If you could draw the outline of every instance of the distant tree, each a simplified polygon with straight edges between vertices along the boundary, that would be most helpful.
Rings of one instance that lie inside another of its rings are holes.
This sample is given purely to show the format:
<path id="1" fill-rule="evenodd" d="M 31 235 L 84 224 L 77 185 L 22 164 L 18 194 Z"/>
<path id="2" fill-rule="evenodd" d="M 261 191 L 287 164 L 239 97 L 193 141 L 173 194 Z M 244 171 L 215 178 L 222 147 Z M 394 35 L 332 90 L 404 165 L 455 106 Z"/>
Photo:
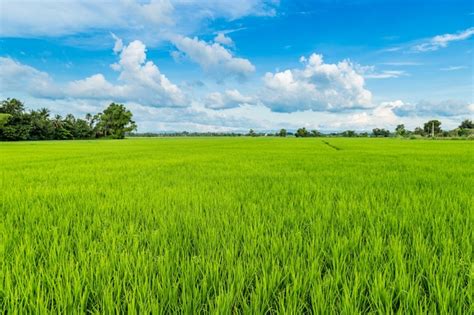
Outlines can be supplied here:
<path id="1" fill-rule="evenodd" d="M 73 136 L 69 130 L 65 126 L 64 120 L 63 119 L 60 115 L 56 115 L 52 121 L 53 126 L 54 128 L 53 135 L 53 139 L 58 140 L 64 140 L 73 139 Z"/>
<path id="2" fill-rule="evenodd" d="M 427 122 L 424 125 L 423 129 L 426 135 L 436 135 L 441 133 L 442 131 L 440 125 L 441 127 L 441 122 L 438 120 L 431 120 Z"/>
<path id="3" fill-rule="evenodd" d="M 89 126 L 92 131 L 95 129 L 95 125 L 96 125 L 98 119 L 98 115 L 93 115 L 89 113 L 88 112 L 85 116 L 85 120 L 86 120 Z"/>
<path id="4" fill-rule="evenodd" d="M 280 129 L 280 130 L 276 135 L 280 137 L 286 137 L 287 135 L 287 130 L 285 129 Z"/>
<path id="5" fill-rule="evenodd" d="M 458 128 L 455 129 L 450 132 L 451 136 L 468 136 L 474 134 L 474 123 L 470 120 L 466 119 L 460 124 Z"/>
<path id="6" fill-rule="evenodd" d="M 22 140 L 26 140 L 28 139 L 31 127 L 30 115 L 24 111 L 24 107 L 23 103 L 16 99 L 8 99 L 1 102 L 0 108 L 0 112 L 3 117 L 8 117 L 2 119 L 3 121 L 0 131 L 0 139 L 3 140 L 13 141 Z"/>
<path id="7" fill-rule="evenodd" d="M 95 115 L 87 114 L 84 119 L 79 119 L 70 114 L 66 115 L 63 119 L 59 114 L 50 119 L 50 113 L 48 109 L 44 108 L 27 112 L 22 102 L 16 99 L 12 99 L 8 98 L 0 103 L 0 140 L 38 140 L 55 139 L 59 140 L 74 139 L 82 139 L 86 138 L 107 136 L 113 138 L 123 138 L 127 132 L 130 132 L 136 129 L 136 125 L 132 119 L 132 113 L 122 105 L 113 103 L 101 113 Z"/>
<path id="8" fill-rule="evenodd" d="M 125 108 L 125 106 L 121 104 L 111 103 L 104 111 L 97 116 L 98 121 L 97 126 L 98 129 L 103 136 L 109 137 L 117 139 L 123 139 L 126 133 L 130 132 L 136 129 L 137 127 L 135 123 L 132 119 L 133 116 L 131 112 Z"/>
<path id="9" fill-rule="evenodd" d="M 77 139 L 84 139 L 91 138 L 93 134 L 93 131 L 89 124 L 86 120 L 82 119 L 76 119 L 74 129 L 74 137 Z"/>
<path id="10" fill-rule="evenodd" d="M 346 137 L 357 137 L 357 133 L 353 130 L 347 130 L 343 132 L 342 131 L 341 136 Z"/>
<path id="11" fill-rule="evenodd" d="M 4 113 L 0 113 L 0 140 L 6 140 L 6 138 L 3 134 L 4 130 L 4 126 L 7 124 L 9 119 L 10 119 L 11 115 L 9 114 Z"/>
<path id="12" fill-rule="evenodd" d="M 420 127 L 416 127 L 413 133 L 416 135 L 424 136 L 426 135 L 424 129 Z"/>
<path id="13" fill-rule="evenodd" d="M 302 127 L 304 128 L 300 128 L 296 131 L 295 136 L 298 137 L 307 137 L 311 134 L 306 130 L 306 128 Z"/>
<path id="14" fill-rule="evenodd" d="M 317 130 L 311 130 L 310 135 L 312 137 L 321 137 L 322 133 Z"/>
<path id="15" fill-rule="evenodd" d="M 76 118 L 71 114 L 67 114 L 63 120 L 62 123 L 63 128 L 66 130 L 69 135 L 70 139 L 77 139 L 75 130 L 76 126 Z"/>
<path id="16" fill-rule="evenodd" d="M 31 124 L 29 139 L 34 140 L 41 140 L 52 139 L 54 131 L 52 122 L 49 118 L 50 113 L 48 109 L 44 108 L 36 111 L 32 110 L 30 114 Z"/>
<path id="17" fill-rule="evenodd" d="M 398 136 L 402 136 L 402 137 L 406 135 L 407 133 L 406 128 L 405 130 L 405 125 L 403 124 L 399 124 L 395 129 L 395 134 Z"/>
<path id="18" fill-rule="evenodd" d="M 459 126 L 459 128 L 464 129 L 474 129 L 474 123 L 470 120 L 467 119 L 463 121 Z"/>
<path id="19" fill-rule="evenodd" d="M 256 137 L 257 135 L 253 129 L 250 129 L 247 135 L 247 136 Z"/>
<path id="20" fill-rule="evenodd" d="M 389 137 L 390 135 L 390 131 L 382 128 L 383 129 L 378 128 L 374 128 L 372 131 L 373 136 L 378 137 Z"/>
<path id="21" fill-rule="evenodd" d="M 2 113 L 0 113 L 0 128 L 2 128 L 8 121 L 11 116 L 10 114 Z"/>
<path id="22" fill-rule="evenodd" d="M 18 115 L 24 113 L 24 106 L 22 102 L 14 98 L 13 99 L 7 98 L 7 99 L 1 102 L 0 109 L 0 113 L 9 114 L 13 116 Z"/>

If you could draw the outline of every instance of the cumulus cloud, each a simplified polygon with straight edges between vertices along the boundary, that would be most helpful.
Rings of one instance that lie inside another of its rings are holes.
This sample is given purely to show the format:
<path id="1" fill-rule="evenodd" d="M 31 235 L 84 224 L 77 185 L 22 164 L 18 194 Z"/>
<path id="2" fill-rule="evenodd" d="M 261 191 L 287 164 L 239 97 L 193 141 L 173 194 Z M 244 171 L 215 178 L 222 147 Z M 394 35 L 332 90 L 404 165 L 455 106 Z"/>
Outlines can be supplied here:
<path id="1" fill-rule="evenodd" d="M 0 80 L 3 89 L 10 91 L 21 91 L 34 96 L 50 98 L 70 98 L 104 100 L 112 100 L 122 102 L 139 102 L 145 105 L 159 107 L 178 107 L 187 106 L 185 96 L 181 89 L 167 78 L 152 61 L 147 61 L 145 45 L 140 41 L 133 41 L 127 46 L 123 46 L 117 37 L 114 51 L 119 54 L 119 61 L 111 66 L 119 73 L 117 84 L 109 82 L 103 75 L 99 73 L 83 79 L 61 84 L 57 83 L 46 73 L 8 58 L 0 58 Z"/>
<path id="2" fill-rule="evenodd" d="M 266 73 L 264 77 L 264 88 L 261 94 L 262 101 L 274 111 L 285 112 L 289 112 L 309 110 L 318 111 L 340 111 L 349 109 L 370 107 L 372 96 L 371 92 L 365 88 L 365 83 L 364 78 L 356 69 L 352 63 L 346 60 L 340 62 L 336 64 L 329 64 L 324 62 L 322 55 L 312 54 L 308 59 L 303 57 L 299 60 L 304 64 L 304 69 L 289 69 L 281 72 L 273 73 Z"/>
<path id="3" fill-rule="evenodd" d="M 232 39 L 224 34 L 225 33 L 219 32 L 214 39 L 214 42 L 227 46 L 232 46 L 234 43 Z"/>
<path id="4" fill-rule="evenodd" d="M 404 105 L 402 101 L 398 100 L 397 101 L 383 102 L 369 111 L 366 110 L 350 114 L 346 117 L 340 117 L 331 121 L 323 127 L 330 129 L 340 129 L 369 130 L 373 128 L 392 128 L 402 121 L 400 119 L 394 112 L 394 108 Z"/>
<path id="5" fill-rule="evenodd" d="M 241 58 L 234 57 L 232 52 L 216 42 L 210 43 L 200 40 L 197 37 L 193 38 L 178 36 L 174 38 L 173 42 L 177 49 L 185 56 L 196 63 L 200 65 L 203 70 L 221 80 L 230 76 L 240 79 L 246 78 L 249 75 L 255 71 L 255 67 L 249 60 Z"/>
<path id="6" fill-rule="evenodd" d="M 238 107 L 244 104 L 248 104 L 254 101 L 252 97 L 242 95 L 238 90 L 232 89 L 234 90 L 227 90 L 223 93 L 217 92 L 210 93 L 205 99 L 205 105 L 207 108 L 219 110 L 220 109 L 226 109 Z"/>
<path id="7" fill-rule="evenodd" d="M 438 49 L 447 47 L 450 42 L 466 40 L 474 35 L 474 26 L 465 30 L 458 32 L 454 34 L 450 34 L 438 35 L 432 38 L 427 42 L 419 44 L 413 47 L 414 50 L 419 52 L 434 51 L 438 50 Z"/>
<path id="8" fill-rule="evenodd" d="M 121 40 L 117 38 L 114 51 L 121 54 L 118 62 L 112 65 L 112 69 L 119 72 L 118 80 L 119 84 L 113 84 L 107 81 L 102 74 L 96 74 L 85 79 L 72 82 L 67 85 L 66 92 L 71 96 L 84 98 L 113 99 L 119 101 L 134 101 L 151 106 L 162 107 L 186 106 L 183 92 L 164 75 L 152 61 L 147 61 L 146 51 L 146 47 L 142 42 L 137 40 L 132 42 L 127 46 L 120 47 Z"/>

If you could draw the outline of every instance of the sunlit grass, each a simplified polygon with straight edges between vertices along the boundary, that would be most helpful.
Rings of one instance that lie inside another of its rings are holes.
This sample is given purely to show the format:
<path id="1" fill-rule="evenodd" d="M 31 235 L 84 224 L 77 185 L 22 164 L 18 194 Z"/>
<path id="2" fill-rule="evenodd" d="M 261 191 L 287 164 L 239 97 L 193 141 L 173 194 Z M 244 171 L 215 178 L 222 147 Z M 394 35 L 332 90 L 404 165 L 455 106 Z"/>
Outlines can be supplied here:
<path id="1" fill-rule="evenodd" d="M 36 313 L 61 312 L 220 313 L 354 313 L 358 312 L 445 313 L 466 314 L 474 312 L 473 300 L 474 144 L 467 141 L 413 141 L 390 139 L 325 139 L 330 145 L 318 139 L 232 138 L 168 138 L 99 141 L 0 143 L 1 197 L 0 228 L 0 312 Z"/>

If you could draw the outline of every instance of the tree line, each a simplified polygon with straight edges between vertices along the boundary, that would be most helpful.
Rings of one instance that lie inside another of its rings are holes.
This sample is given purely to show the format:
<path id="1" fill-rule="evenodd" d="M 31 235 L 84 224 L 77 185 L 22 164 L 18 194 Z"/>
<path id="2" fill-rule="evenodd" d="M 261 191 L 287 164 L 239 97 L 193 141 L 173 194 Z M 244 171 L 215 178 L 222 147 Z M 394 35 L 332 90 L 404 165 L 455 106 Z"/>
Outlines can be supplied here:
<path id="1" fill-rule="evenodd" d="M 247 133 L 231 132 L 189 132 L 185 131 L 179 132 L 169 132 L 155 133 L 151 132 L 143 133 L 131 133 L 130 136 L 135 137 L 187 137 L 185 136 L 196 137 L 202 136 L 211 137 L 240 137 L 244 136 L 257 137 L 265 136 L 288 137 L 296 137 L 300 138 L 309 137 L 400 137 L 411 138 L 434 137 L 440 138 L 444 137 L 449 138 L 465 138 L 474 139 L 474 124 L 471 120 L 465 119 L 457 128 L 450 130 L 441 130 L 441 121 L 435 120 L 431 120 L 423 124 L 423 127 L 418 127 L 413 130 L 406 129 L 405 125 L 401 124 L 396 127 L 394 131 L 382 128 L 375 128 L 370 132 L 358 132 L 354 130 L 347 130 L 340 132 L 323 133 L 317 130 L 309 130 L 304 127 L 297 129 L 294 133 L 285 129 L 281 129 L 275 133 L 269 132 L 258 132 L 251 128 Z"/>
<path id="2" fill-rule="evenodd" d="M 381 128 L 374 128 L 371 133 L 367 132 L 357 132 L 353 130 L 347 130 L 340 132 L 336 132 L 327 134 L 323 134 L 316 130 L 309 131 L 305 128 L 300 128 L 293 134 L 288 133 L 285 129 L 282 129 L 274 135 L 284 137 L 288 135 L 293 135 L 297 137 L 314 137 L 329 136 L 352 137 L 394 137 L 417 138 L 423 137 L 442 138 L 455 138 L 460 137 L 474 139 L 474 124 L 471 120 L 467 119 L 463 121 L 458 127 L 451 130 L 442 130 L 441 125 L 441 121 L 437 120 L 431 120 L 423 124 L 423 127 L 417 127 L 413 130 L 408 130 L 404 124 L 399 124 L 393 132 L 387 129 Z M 250 130 L 249 135 L 253 135 L 253 130 Z"/>
<path id="3" fill-rule="evenodd" d="M 399 125 L 392 131 L 382 128 L 375 128 L 370 132 L 358 132 L 354 130 L 346 130 L 341 132 L 323 133 L 317 130 L 309 130 L 304 127 L 300 128 L 293 132 L 282 129 L 275 133 L 259 132 L 250 129 L 248 133 L 228 132 L 192 132 L 150 133 L 133 133 L 137 128 L 131 112 L 123 104 L 112 103 L 102 112 L 94 115 L 86 114 L 84 118 L 77 118 L 70 114 L 63 117 L 59 115 L 52 117 L 50 111 L 45 108 L 27 111 L 23 103 L 16 99 L 8 99 L 0 102 L 0 141 L 35 140 L 63 140 L 104 138 L 123 139 L 126 135 L 140 137 L 169 136 L 227 136 L 231 137 L 246 136 L 256 137 L 261 136 L 272 136 L 283 137 L 292 136 L 300 138 L 309 137 L 396 137 L 415 138 L 428 137 L 465 138 L 474 139 L 474 123 L 468 119 L 464 120 L 457 128 L 450 130 L 442 130 L 440 120 L 431 120 L 412 130 L 408 130 L 403 123 Z"/>
<path id="4" fill-rule="evenodd" d="M 69 114 L 64 117 L 56 115 L 52 118 L 49 109 L 43 108 L 36 110 L 27 111 L 23 103 L 16 99 L 8 99 L 0 102 L 0 140 L 7 141 L 30 140 L 63 140 L 105 138 L 121 139 L 137 128 L 136 123 L 132 120 L 133 114 L 121 104 L 111 103 L 104 111 L 94 115 L 90 114 L 86 114 L 84 118 L 76 118 L 73 114 Z"/>

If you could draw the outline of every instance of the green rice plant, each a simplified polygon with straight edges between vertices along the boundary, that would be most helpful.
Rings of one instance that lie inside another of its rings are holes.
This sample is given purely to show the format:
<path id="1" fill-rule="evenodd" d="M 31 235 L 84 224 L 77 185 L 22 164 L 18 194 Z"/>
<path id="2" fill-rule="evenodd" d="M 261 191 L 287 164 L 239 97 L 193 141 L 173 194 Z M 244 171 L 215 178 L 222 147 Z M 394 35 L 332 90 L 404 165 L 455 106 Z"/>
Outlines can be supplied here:
<path id="1" fill-rule="evenodd" d="M 434 313 L 473 314 L 474 286 L 473 238 L 474 214 L 474 147 L 471 141 L 407 141 L 396 139 L 263 138 L 160 138 L 93 141 L 0 143 L 1 198 L 0 219 L 0 312 L 5 313 L 295 313 L 336 314 L 373 313 Z"/>

